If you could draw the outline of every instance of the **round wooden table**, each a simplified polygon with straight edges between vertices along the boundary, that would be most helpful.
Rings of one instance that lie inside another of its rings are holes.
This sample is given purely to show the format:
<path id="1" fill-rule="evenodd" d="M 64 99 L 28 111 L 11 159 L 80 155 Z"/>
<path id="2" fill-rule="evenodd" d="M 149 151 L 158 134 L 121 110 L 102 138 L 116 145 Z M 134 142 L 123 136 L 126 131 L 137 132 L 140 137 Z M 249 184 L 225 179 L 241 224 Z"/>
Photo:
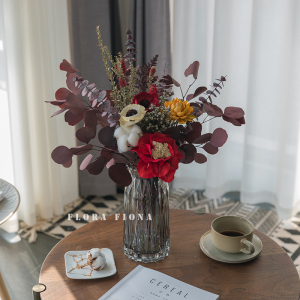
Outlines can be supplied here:
<path id="1" fill-rule="evenodd" d="M 220 300 L 275 299 L 298 300 L 300 292 L 300 282 L 298 273 L 293 263 L 284 250 L 269 237 L 255 229 L 255 234 L 263 241 L 263 249 L 261 253 L 256 259 L 246 263 L 238 264 L 227 264 L 212 260 L 203 253 L 199 246 L 200 237 L 210 229 L 211 221 L 218 216 L 210 214 L 199 215 L 191 211 L 183 210 L 170 210 L 171 249 L 168 257 L 156 263 L 142 264 L 147 267 L 161 272 L 187 283 L 210 292 L 220 295 Z M 81 300 L 85 299 L 94 300 L 98 299 L 139 264 L 125 257 L 122 250 L 123 220 L 115 221 L 114 215 L 105 220 L 92 222 L 77 230 L 62 240 L 54 247 L 45 260 L 40 273 L 40 283 L 46 285 L 46 291 L 40 294 L 43 300 Z M 65 271 L 64 256 L 65 252 L 73 250 L 88 250 L 95 247 L 102 248 L 110 248 L 113 252 L 118 273 L 110 277 L 99 279 L 76 280 L 68 278 Z"/>

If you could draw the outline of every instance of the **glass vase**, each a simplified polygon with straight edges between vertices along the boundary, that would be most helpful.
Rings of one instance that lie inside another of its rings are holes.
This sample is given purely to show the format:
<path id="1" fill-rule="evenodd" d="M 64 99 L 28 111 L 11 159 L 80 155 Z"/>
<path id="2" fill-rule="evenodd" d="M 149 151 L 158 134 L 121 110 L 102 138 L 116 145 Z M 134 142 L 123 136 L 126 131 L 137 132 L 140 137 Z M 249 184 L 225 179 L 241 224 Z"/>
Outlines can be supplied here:
<path id="1" fill-rule="evenodd" d="M 132 181 L 131 185 L 125 188 L 124 197 L 124 221 L 123 244 L 124 254 L 130 258 L 138 262 L 155 262 L 164 259 L 168 254 L 170 250 L 169 210 L 169 187 L 167 183 L 157 178 L 144 179 L 140 177 L 135 169 L 129 169 L 132 176 Z"/>

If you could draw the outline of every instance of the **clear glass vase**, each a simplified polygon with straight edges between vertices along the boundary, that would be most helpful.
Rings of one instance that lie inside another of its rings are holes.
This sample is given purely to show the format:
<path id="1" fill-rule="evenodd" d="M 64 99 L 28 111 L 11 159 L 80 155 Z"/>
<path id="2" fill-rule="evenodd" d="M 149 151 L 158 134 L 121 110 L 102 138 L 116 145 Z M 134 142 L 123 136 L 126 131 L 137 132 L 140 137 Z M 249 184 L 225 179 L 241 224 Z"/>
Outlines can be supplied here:
<path id="1" fill-rule="evenodd" d="M 132 181 L 131 185 L 125 188 L 124 199 L 124 221 L 123 244 L 124 253 L 131 259 L 140 262 L 155 262 L 164 259 L 168 254 L 170 250 L 169 210 L 169 187 L 167 183 L 157 178 L 145 179 L 140 177 L 135 169 L 129 169 L 132 176 Z"/>

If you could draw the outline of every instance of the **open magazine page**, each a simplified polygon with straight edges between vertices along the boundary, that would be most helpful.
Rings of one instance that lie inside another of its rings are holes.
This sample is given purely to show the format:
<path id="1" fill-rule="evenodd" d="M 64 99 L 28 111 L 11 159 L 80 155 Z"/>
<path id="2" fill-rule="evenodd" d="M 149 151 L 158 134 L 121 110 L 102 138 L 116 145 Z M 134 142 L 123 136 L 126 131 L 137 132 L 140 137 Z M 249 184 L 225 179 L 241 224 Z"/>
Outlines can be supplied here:
<path id="1" fill-rule="evenodd" d="M 200 300 L 214 300 L 219 299 L 219 296 L 195 287 L 173 278 L 160 272 L 147 268 L 143 267 L 139 265 L 131 272 L 119 282 L 115 286 L 98 300 Z"/>

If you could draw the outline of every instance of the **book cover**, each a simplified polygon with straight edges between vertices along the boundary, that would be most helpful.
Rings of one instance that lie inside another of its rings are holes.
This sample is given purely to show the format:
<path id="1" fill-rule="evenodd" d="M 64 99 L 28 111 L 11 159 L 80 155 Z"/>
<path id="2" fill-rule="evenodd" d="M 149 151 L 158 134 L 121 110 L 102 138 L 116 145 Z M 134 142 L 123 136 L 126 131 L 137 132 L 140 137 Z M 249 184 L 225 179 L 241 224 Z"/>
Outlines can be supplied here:
<path id="1" fill-rule="evenodd" d="M 195 287 L 157 271 L 139 265 L 99 299 L 100 300 L 200 300 L 215 300 L 220 299 L 218 295 L 206 291 Z"/>

